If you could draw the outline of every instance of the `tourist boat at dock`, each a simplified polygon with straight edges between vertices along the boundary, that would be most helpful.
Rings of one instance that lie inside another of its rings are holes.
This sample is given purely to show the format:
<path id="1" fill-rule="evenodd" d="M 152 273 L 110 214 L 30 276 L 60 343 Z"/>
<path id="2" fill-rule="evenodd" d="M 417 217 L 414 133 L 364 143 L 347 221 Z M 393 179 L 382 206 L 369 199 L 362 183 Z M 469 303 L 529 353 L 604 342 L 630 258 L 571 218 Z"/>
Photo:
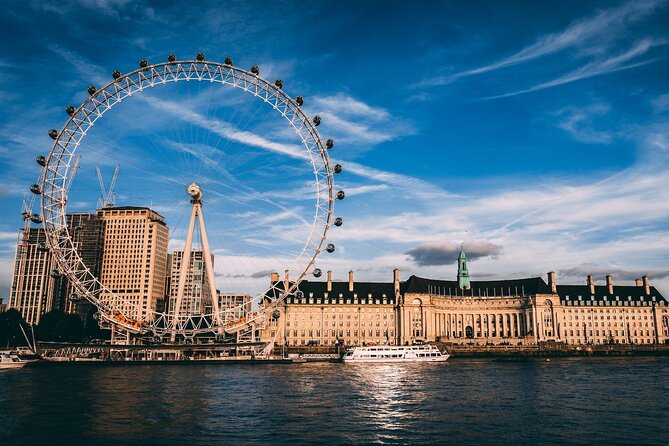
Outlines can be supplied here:
<path id="1" fill-rule="evenodd" d="M 11 352 L 0 352 L 0 370 L 9 369 L 16 369 L 24 367 L 28 362 L 22 360 L 15 354 Z"/>
<path id="2" fill-rule="evenodd" d="M 421 345 L 419 346 L 372 346 L 354 347 L 348 350 L 343 358 L 344 363 L 381 362 L 442 362 L 447 361 L 450 355 L 442 353 L 435 345 Z"/>

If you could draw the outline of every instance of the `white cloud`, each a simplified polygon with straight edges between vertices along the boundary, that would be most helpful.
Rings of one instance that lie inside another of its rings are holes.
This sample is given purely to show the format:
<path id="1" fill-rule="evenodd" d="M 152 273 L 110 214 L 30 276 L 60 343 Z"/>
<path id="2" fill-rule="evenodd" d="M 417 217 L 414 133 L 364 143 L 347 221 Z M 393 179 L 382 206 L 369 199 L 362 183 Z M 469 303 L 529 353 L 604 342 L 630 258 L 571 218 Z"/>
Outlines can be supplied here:
<path id="1" fill-rule="evenodd" d="M 637 1 L 629 2 L 619 7 L 599 12 L 593 17 L 576 21 L 560 32 L 548 34 L 540 37 L 535 42 L 512 55 L 499 61 L 473 69 L 444 76 L 440 76 L 420 82 L 417 86 L 424 86 L 445 85 L 466 77 L 490 72 L 529 61 L 569 49 L 581 48 L 581 55 L 602 53 L 611 39 L 615 39 L 630 24 L 638 21 L 646 17 L 661 6 L 665 4 L 665 0 Z"/>
<path id="2" fill-rule="evenodd" d="M 309 111 L 314 110 L 311 114 L 321 116 L 323 124 L 323 132 L 333 136 L 338 145 L 354 145 L 369 150 L 374 145 L 393 140 L 397 138 L 415 133 L 412 125 L 393 116 L 383 108 L 371 106 L 343 93 L 331 96 L 317 96 L 313 98 L 313 105 L 308 105 Z"/>
<path id="3" fill-rule="evenodd" d="M 662 113 L 669 110 L 669 93 L 658 96 L 651 101 L 653 108 L 655 113 Z"/>
<path id="4" fill-rule="evenodd" d="M 554 116 L 561 118 L 556 125 L 570 134 L 577 140 L 586 143 L 610 143 L 615 135 L 611 132 L 594 130 L 593 123 L 594 118 L 606 115 L 610 109 L 609 104 L 595 103 L 585 107 L 574 107 L 572 106 L 563 108 L 553 113 Z"/>
<path id="5" fill-rule="evenodd" d="M 505 94 L 489 97 L 488 99 L 504 98 L 538 91 L 570 83 L 577 81 L 618 71 L 634 68 L 645 65 L 654 61 L 652 59 L 629 63 L 627 63 L 645 54 L 653 47 L 659 45 L 665 45 L 666 41 L 655 41 L 652 39 L 644 39 L 623 53 L 604 59 L 592 61 L 577 69 L 546 82 L 541 83 L 532 87 Z"/>

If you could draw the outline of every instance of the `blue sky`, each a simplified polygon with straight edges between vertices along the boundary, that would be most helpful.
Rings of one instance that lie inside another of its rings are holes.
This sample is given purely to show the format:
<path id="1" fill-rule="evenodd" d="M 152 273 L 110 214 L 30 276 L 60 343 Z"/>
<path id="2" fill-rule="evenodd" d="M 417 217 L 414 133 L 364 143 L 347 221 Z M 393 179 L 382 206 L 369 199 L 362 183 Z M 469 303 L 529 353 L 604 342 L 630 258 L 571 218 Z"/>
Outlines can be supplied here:
<path id="1" fill-rule="evenodd" d="M 7 297 L 22 199 L 39 173 L 33 157 L 49 151 L 48 129 L 65 124 L 65 104 L 79 105 L 87 96 L 85 87 L 111 81 L 111 70 L 132 71 L 141 57 L 157 63 L 172 52 L 185 59 L 203 51 L 209 60 L 222 60 L 229 54 L 240 67 L 260 66 L 263 77 L 283 80 L 286 93 L 305 96 L 305 111 L 322 116 L 321 134 L 337 141 L 331 155 L 347 169 L 336 181 L 349 195 L 336 209 L 346 223 L 328 236 L 338 249 L 317 264 L 343 280 L 351 268 L 359 280 L 388 280 L 397 266 L 405 279 L 410 274 L 453 279 L 458 248 L 462 242 L 472 259 L 470 270 L 475 279 L 536 276 L 555 269 L 560 283 L 583 283 L 590 272 L 600 284 L 609 272 L 617 283 L 627 283 L 646 272 L 661 291 L 669 292 L 669 26 L 668 1 L 600 2 L 422 2 L 411 6 L 406 2 L 133 2 L 122 0 L 3 1 L 0 22 L 0 297 Z M 117 162 L 121 164 L 117 204 L 153 205 L 166 214 L 177 247 L 182 236 L 183 206 L 161 207 L 161 201 L 177 204 L 182 185 L 161 176 L 188 182 L 163 168 L 183 161 L 189 174 L 218 179 L 220 166 L 206 161 L 207 154 L 236 163 L 239 185 L 282 196 L 267 208 L 255 206 L 256 215 L 236 201 L 209 201 L 210 215 L 239 218 L 232 226 L 209 224 L 221 260 L 239 238 L 265 247 L 273 230 L 288 233 L 311 215 L 302 195 L 310 186 L 295 160 L 276 160 L 263 149 L 215 135 L 167 109 L 174 102 L 212 112 L 212 103 L 221 104 L 217 119 L 275 143 L 290 144 L 290 136 L 272 114 L 230 92 L 182 87 L 153 93 L 112 111 L 91 134 L 70 201 L 73 210 L 93 209 L 98 190 L 93 167 L 99 164 L 108 178 Z M 239 246 L 242 268 L 217 262 L 218 282 L 232 285 L 273 268 L 295 249 L 277 245 L 260 261 Z M 133 167 L 140 160 L 151 160 L 151 181 L 141 182 L 143 172 Z M 154 104 L 153 112 L 145 113 L 141 100 Z M 181 143 L 190 145 L 181 152 L 174 147 Z"/>

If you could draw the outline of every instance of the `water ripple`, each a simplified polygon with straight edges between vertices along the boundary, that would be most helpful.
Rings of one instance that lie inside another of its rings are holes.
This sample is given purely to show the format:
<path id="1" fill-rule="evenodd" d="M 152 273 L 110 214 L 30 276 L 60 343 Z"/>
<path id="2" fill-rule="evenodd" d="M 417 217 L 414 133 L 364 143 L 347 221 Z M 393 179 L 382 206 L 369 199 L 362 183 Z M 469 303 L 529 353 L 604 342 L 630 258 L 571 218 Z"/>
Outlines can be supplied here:
<path id="1" fill-rule="evenodd" d="M 665 420 L 669 411 L 669 358 L 580 358 L 539 362 L 499 363 L 486 360 L 453 360 L 444 364 L 359 364 L 233 365 L 93 367 L 44 366 L 0 373 L 0 439 L 25 444 L 93 443 L 97 446 L 114 443 L 175 445 L 190 444 L 448 444 L 473 443 L 508 444 L 665 444 L 669 431 Z"/>

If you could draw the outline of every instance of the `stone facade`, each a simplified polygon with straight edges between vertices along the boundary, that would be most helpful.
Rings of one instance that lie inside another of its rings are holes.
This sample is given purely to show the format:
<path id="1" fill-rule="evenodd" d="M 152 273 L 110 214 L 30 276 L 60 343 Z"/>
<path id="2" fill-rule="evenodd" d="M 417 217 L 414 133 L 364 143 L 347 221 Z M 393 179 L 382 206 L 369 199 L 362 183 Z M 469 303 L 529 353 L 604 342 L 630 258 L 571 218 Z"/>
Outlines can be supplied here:
<path id="1" fill-rule="evenodd" d="M 471 282 L 471 289 L 462 294 L 455 282 L 430 280 L 413 276 L 405 282 L 398 309 L 401 321 L 399 343 L 438 341 L 478 345 L 529 345 L 548 341 L 563 342 L 570 345 L 609 344 L 642 344 L 665 343 L 669 338 L 669 308 L 666 300 L 653 286 L 593 286 L 556 285 L 553 281 L 554 273 L 549 273 L 549 284 L 539 278 L 486 282 Z"/>
<path id="2" fill-rule="evenodd" d="M 398 324 L 396 306 L 396 297 L 399 291 L 399 271 L 396 272 L 394 283 L 382 283 L 354 282 L 353 272 L 349 272 L 349 282 L 333 282 L 328 270 L 326 282 L 302 281 L 295 295 L 287 296 L 277 308 L 261 335 L 261 339 L 274 339 L 277 345 L 299 346 L 304 345 L 352 345 L 385 344 L 396 345 L 398 337 Z M 278 275 L 273 274 L 272 282 L 278 281 Z"/>
<path id="3" fill-rule="evenodd" d="M 348 282 L 332 282 L 330 271 L 326 282 L 303 281 L 295 295 L 287 296 L 279 305 L 260 336 L 264 339 L 274 339 L 277 345 L 360 345 L 379 344 L 400 345 L 438 341 L 456 344 L 522 346 L 554 341 L 574 345 L 618 344 L 662 344 L 669 341 L 669 307 L 666 299 L 644 277 L 634 286 L 613 286 L 611 276 L 607 277 L 607 285 L 596 286 L 591 275 L 585 285 L 556 285 L 554 272 L 548 273 L 548 283 L 539 277 L 496 281 L 470 281 L 468 289 L 462 289 L 457 281 L 434 280 L 412 276 L 402 283 L 399 279 L 399 270 L 394 270 L 392 282 L 382 283 L 355 282 L 351 271 Z M 276 283 L 278 276 L 274 273 L 272 280 Z"/>

